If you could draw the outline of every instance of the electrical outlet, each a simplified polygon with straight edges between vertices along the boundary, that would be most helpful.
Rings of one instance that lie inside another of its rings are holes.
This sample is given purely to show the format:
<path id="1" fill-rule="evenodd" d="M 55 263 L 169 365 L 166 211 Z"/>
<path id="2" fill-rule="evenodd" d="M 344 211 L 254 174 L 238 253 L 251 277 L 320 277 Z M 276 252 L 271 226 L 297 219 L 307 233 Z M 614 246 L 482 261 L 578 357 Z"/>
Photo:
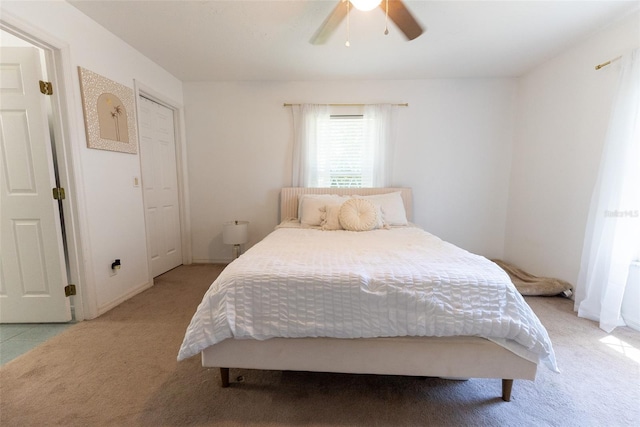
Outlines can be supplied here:
<path id="1" fill-rule="evenodd" d="M 118 272 L 121 267 L 121 263 L 120 259 L 115 259 L 114 263 L 113 261 L 110 267 L 111 273 L 110 271 L 110 276 L 115 276 Z"/>
<path id="2" fill-rule="evenodd" d="M 138 176 L 134 176 L 133 179 L 133 186 L 135 187 L 139 187 L 140 185 L 140 178 Z"/>

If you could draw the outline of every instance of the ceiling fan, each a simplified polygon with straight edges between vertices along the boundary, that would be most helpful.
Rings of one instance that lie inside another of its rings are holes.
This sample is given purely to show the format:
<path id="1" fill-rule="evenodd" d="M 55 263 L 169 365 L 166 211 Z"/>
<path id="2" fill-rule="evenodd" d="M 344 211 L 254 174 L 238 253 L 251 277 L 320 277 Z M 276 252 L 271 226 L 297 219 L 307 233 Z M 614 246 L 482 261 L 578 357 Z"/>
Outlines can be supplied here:
<path id="1" fill-rule="evenodd" d="M 408 40 L 412 40 L 420 36 L 424 30 L 405 5 L 402 0 L 339 0 L 337 5 L 312 37 L 309 42 L 315 45 L 324 44 L 342 21 L 348 14 L 352 5 L 358 9 L 366 11 L 371 10 L 377 7 L 381 8 L 403 33 Z M 389 31 L 385 28 L 385 35 Z"/>

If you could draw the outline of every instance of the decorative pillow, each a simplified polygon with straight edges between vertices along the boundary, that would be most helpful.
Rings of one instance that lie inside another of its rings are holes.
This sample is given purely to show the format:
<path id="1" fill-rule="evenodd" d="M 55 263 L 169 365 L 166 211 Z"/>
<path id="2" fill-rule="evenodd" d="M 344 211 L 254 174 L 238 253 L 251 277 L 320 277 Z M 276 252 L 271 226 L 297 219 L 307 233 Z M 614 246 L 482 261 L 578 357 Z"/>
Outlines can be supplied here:
<path id="1" fill-rule="evenodd" d="M 408 221 L 406 216 L 406 212 L 403 201 L 401 196 L 401 192 L 392 192 L 392 193 L 364 196 L 354 196 L 359 198 L 368 200 L 380 206 L 382 211 L 384 224 L 395 226 L 399 226 L 408 225 Z"/>
<path id="2" fill-rule="evenodd" d="M 371 202 L 367 200 L 359 198 L 352 198 L 342 204 L 339 213 L 339 220 L 340 224 L 345 230 L 354 231 L 366 231 L 373 230 L 376 226 L 378 222 L 376 206 Z"/>
<path id="3" fill-rule="evenodd" d="M 324 194 L 318 195 L 306 194 L 299 197 L 298 216 L 302 225 L 305 226 L 320 226 L 322 221 L 320 209 L 329 204 L 340 204 L 346 199 L 341 196 Z"/>
<path id="4" fill-rule="evenodd" d="M 376 217 L 377 215 L 375 229 L 384 228 L 389 228 L 389 226 L 385 226 L 383 219 L 384 218 L 382 210 L 380 205 L 373 203 L 376 209 Z"/>
<path id="5" fill-rule="evenodd" d="M 322 230 L 342 230 L 339 219 L 339 213 L 342 205 L 327 205 L 321 208 L 322 216 L 322 222 L 321 224 Z"/>
<path id="6" fill-rule="evenodd" d="M 320 209 L 324 207 L 326 202 L 322 200 L 318 199 L 310 198 L 303 198 L 301 204 L 300 203 L 301 209 L 300 221 L 303 226 L 321 226 L 321 211 Z"/>

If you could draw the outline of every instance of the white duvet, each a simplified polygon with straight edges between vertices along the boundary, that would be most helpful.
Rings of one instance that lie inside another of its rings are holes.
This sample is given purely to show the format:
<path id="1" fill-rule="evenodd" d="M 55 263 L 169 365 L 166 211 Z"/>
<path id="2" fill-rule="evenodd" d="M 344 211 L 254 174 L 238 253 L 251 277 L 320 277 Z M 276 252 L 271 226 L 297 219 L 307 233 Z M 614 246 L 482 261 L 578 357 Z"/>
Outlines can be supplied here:
<path id="1" fill-rule="evenodd" d="M 315 229 L 279 228 L 225 268 L 206 293 L 188 328 L 178 355 L 178 361 L 193 356 L 210 346 L 231 337 L 263 340 L 274 337 L 315 337 L 362 338 L 400 336 L 482 336 L 536 362 L 541 361 L 552 370 L 557 371 L 553 349 L 546 330 L 518 292 L 505 272 L 486 258 L 472 254 L 415 227 L 400 227 L 365 232 L 323 231 Z"/>

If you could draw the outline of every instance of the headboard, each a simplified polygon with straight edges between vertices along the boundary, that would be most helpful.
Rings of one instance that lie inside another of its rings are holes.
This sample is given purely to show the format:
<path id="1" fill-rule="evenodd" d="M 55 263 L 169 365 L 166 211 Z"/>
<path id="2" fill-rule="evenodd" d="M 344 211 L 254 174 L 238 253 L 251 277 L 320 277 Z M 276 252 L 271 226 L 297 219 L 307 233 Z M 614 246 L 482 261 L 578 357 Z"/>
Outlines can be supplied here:
<path id="1" fill-rule="evenodd" d="M 317 188 L 295 187 L 287 187 L 281 189 L 280 222 L 287 218 L 296 218 L 298 213 L 298 196 L 305 194 L 326 194 L 349 195 L 360 195 L 364 196 L 378 194 L 382 194 L 400 191 L 408 220 L 412 222 L 412 189 L 404 187 L 394 188 L 390 187 L 384 188 Z"/>

